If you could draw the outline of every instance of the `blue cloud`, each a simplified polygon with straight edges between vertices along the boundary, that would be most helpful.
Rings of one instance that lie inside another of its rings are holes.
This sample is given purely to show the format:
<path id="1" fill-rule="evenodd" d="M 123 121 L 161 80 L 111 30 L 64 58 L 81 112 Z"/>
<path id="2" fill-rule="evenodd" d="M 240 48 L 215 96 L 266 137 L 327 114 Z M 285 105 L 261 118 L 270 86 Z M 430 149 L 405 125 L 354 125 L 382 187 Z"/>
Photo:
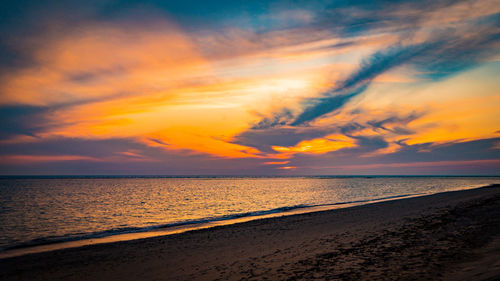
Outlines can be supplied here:
<path id="1" fill-rule="evenodd" d="M 9 138 L 16 135 L 24 135 L 35 136 L 44 126 L 45 117 L 43 117 L 47 110 L 46 108 L 33 106 L 0 106 L 0 140 Z"/>

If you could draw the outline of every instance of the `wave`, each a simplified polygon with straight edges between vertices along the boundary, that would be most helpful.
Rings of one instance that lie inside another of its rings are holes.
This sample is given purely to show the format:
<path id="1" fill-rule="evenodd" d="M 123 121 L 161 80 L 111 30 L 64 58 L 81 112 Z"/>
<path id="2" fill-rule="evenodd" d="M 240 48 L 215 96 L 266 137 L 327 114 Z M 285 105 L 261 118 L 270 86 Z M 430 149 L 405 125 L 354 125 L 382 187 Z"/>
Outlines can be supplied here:
<path id="1" fill-rule="evenodd" d="M 400 198 L 426 194 L 424 193 L 415 193 L 411 194 L 406 194 L 383 197 L 372 199 L 348 201 L 324 204 L 310 205 L 301 204 L 299 205 L 285 206 L 267 210 L 239 213 L 220 216 L 189 220 L 145 227 L 131 227 L 115 228 L 102 231 L 87 233 L 75 233 L 62 236 L 51 236 L 38 238 L 25 242 L 1 246 L 0 251 L 12 250 L 52 244 L 73 241 L 93 239 L 123 234 L 145 232 L 159 230 L 166 230 L 169 228 L 187 226 L 200 225 L 214 222 L 227 221 L 248 217 L 253 217 L 258 218 L 266 215 L 284 213 L 300 209 L 310 209 L 313 211 L 319 207 L 332 207 L 345 205 L 360 204 Z"/>

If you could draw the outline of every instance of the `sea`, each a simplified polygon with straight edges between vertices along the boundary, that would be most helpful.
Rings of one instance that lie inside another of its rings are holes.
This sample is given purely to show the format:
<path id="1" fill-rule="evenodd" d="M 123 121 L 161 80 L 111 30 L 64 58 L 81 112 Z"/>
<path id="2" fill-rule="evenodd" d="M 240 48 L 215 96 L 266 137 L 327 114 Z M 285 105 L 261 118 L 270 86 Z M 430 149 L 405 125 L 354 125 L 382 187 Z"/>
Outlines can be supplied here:
<path id="1" fill-rule="evenodd" d="M 177 229 L 191 229 L 214 222 L 229 224 L 239 222 L 243 218 L 249 220 L 261 218 L 271 214 L 278 216 L 322 209 L 342 208 L 385 200 L 396 200 L 407 197 L 425 195 L 443 192 L 476 188 L 500 182 L 500 177 L 495 177 L 355 176 L 277 177 L 207 177 L 113 176 L 55 176 L 51 177 L 0 177 L 0 252 L 49 244 L 118 236 L 129 233 L 149 233 L 160 230 Z"/>

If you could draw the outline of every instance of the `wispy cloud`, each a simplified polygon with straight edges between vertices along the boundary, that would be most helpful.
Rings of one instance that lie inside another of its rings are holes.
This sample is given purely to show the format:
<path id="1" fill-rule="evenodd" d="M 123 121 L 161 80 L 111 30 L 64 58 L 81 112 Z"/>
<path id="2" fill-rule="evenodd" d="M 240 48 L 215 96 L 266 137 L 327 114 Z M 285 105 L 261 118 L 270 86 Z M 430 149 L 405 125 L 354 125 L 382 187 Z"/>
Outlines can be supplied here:
<path id="1" fill-rule="evenodd" d="M 401 36 L 399 42 L 379 50 L 363 59 L 358 69 L 354 70 L 343 79 L 334 82 L 334 87 L 316 97 L 306 98 L 299 103 L 299 109 L 283 108 L 262 119 L 248 131 L 240 134 L 234 139 L 239 143 L 247 145 L 255 145 L 253 141 L 248 142 L 248 136 L 258 133 L 261 143 L 271 140 L 264 135 L 275 135 L 276 131 L 286 130 L 288 132 L 296 130 L 294 145 L 303 140 L 325 136 L 328 129 L 331 133 L 340 131 L 348 135 L 349 125 L 334 124 L 328 125 L 323 123 L 307 131 L 316 133 L 310 134 L 301 134 L 298 127 L 309 126 L 313 122 L 324 117 L 333 116 L 354 98 L 363 94 L 377 77 L 400 67 L 408 67 L 417 71 L 417 77 L 424 80 L 437 81 L 473 67 L 492 59 L 497 53 L 500 41 L 499 26 L 499 14 L 492 14 L 485 11 L 476 18 L 468 18 L 463 22 L 454 22 L 457 18 L 451 17 L 445 27 L 429 28 L 425 24 L 415 25 L 427 18 L 435 19 L 433 9 L 420 9 L 416 7 L 412 12 L 415 16 L 407 18 L 400 16 L 409 12 L 409 2 L 396 3 L 396 11 L 388 10 L 375 11 L 372 20 L 362 18 L 363 15 L 368 17 L 367 13 L 358 13 L 362 16 L 357 19 L 361 22 L 366 21 L 362 26 L 365 32 L 383 26 L 387 27 L 391 24 L 402 24 L 407 31 L 412 30 L 413 37 Z M 415 133 L 403 126 L 396 126 L 389 130 L 382 126 L 383 123 L 398 120 L 393 116 L 385 117 L 384 121 L 371 121 L 354 129 L 360 131 L 368 126 L 389 131 L 396 134 L 409 135 Z M 441 9 L 451 8 L 453 13 L 457 13 L 456 8 L 460 3 L 453 1 L 437 1 L 429 4 L 433 7 Z M 354 14 L 368 7 L 362 5 L 351 7 L 336 7 L 341 10 L 345 9 Z M 383 21 L 375 17 L 388 13 L 395 16 Z M 346 28 L 353 27 L 352 23 L 344 23 Z M 413 116 L 409 119 L 413 120 L 419 116 Z M 356 20 L 356 16 L 348 21 Z M 361 142 L 362 136 L 357 136 Z"/>
<path id="2" fill-rule="evenodd" d="M 145 5 L 136 1 L 88 4 L 72 2 L 62 5 L 49 1 L 45 7 L 29 3 L 22 9 L 14 3 L 1 10 L 0 39 L 0 154 L 13 163 L 47 163 L 56 167 L 56 162 L 107 164 L 122 161 L 123 167 L 141 162 L 153 170 L 154 163 L 181 159 L 185 170 L 191 165 L 209 170 L 236 168 L 250 166 L 260 171 L 284 164 L 290 172 L 307 170 L 299 159 L 327 159 L 330 154 L 345 160 L 354 157 L 375 164 L 388 155 L 418 160 L 424 151 L 446 150 L 439 145 L 462 143 L 491 138 L 497 130 L 498 74 L 498 51 L 500 47 L 500 8 L 496 0 L 381 1 L 315 1 L 291 3 L 251 1 L 247 2 L 215 1 L 208 5 L 147 1 Z"/>

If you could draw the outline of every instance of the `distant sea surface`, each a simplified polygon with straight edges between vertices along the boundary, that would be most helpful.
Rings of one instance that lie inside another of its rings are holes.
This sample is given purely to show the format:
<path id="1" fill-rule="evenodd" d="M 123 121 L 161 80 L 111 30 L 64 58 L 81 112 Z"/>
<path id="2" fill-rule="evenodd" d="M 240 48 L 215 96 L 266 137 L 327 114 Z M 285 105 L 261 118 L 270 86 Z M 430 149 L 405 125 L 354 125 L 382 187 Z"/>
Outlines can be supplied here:
<path id="1" fill-rule="evenodd" d="M 333 205 L 341 207 L 345 204 L 354 202 L 364 204 L 375 200 L 474 188 L 500 182 L 500 177 L 290 177 L 220 177 L 200 178 L 144 177 L 2 177 L 0 181 L 0 250 L 58 242 L 134 232 L 138 232 L 183 225 L 190 225 L 213 221 L 230 220 L 234 218 L 249 217 L 312 207 Z"/>

